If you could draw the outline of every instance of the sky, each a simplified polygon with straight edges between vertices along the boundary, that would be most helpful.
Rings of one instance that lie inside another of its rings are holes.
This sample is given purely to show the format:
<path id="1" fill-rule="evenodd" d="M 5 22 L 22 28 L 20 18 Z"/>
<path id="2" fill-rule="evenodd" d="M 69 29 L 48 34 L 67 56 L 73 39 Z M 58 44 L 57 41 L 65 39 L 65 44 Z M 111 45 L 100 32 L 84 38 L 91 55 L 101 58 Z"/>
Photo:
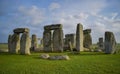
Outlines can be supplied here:
<path id="1" fill-rule="evenodd" d="M 13 34 L 13 29 L 18 28 L 29 28 L 30 30 L 30 37 L 32 34 L 36 34 L 38 38 L 42 38 L 44 29 L 43 27 L 46 25 L 57 24 L 62 24 L 63 26 L 64 36 L 65 34 L 76 33 L 76 27 L 78 23 L 81 23 L 83 25 L 83 29 L 90 29 L 92 30 L 91 33 L 93 43 L 94 43 L 98 42 L 98 38 L 103 37 L 104 39 L 104 35 L 105 31 L 110 31 L 114 33 L 115 37 L 117 42 L 120 43 L 120 0 L 0 0 L 0 43 L 6 43 L 8 39 L 8 35 L 11 34 Z"/>

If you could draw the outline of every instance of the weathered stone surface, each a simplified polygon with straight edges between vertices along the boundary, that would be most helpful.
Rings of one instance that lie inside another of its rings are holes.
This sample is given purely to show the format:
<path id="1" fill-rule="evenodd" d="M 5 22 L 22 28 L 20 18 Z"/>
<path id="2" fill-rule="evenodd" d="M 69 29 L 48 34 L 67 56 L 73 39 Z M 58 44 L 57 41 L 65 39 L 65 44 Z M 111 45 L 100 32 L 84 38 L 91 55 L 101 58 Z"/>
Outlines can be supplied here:
<path id="1" fill-rule="evenodd" d="M 44 51 L 50 52 L 48 51 L 61 52 L 63 51 L 63 34 L 62 25 L 60 24 L 56 24 L 54 25 L 50 25 L 44 26 L 43 40 L 43 43 Z"/>
<path id="2" fill-rule="evenodd" d="M 23 33 L 21 37 L 20 44 L 20 52 L 21 54 L 25 54 L 29 55 L 30 53 L 30 44 L 31 44 L 30 40 L 29 33 Z"/>
<path id="3" fill-rule="evenodd" d="M 92 44 L 92 38 L 90 34 L 91 33 L 91 29 L 87 29 L 83 31 L 84 35 L 84 39 L 83 44 L 84 47 L 89 49 L 89 52 Z"/>
<path id="4" fill-rule="evenodd" d="M 75 48 L 76 38 L 75 34 L 67 34 L 65 36 L 64 48 L 68 48 L 68 49 L 71 48 L 70 50 L 72 49 Z M 70 43 L 72 44 L 70 45 Z M 70 46 L 71 46 L 71 47 Z M 72 47 L 72 48 L 71 48 Z"/>
<path id="5" fill-rule="evenodd" d="M 106 33 L 105 31 L 105 46 L 104 44 L 105 48 L 105 53 L 107 53 L 112 54 L 116 52 L 115 45 L 116 47 L 116 42 L 113 32 L 111 32 L 107 31 Z"/>
<path id="6" fill-rule="evenodd" d="M 8 50 L 11 54 L 12 52 L 12 43 L 11 45 L 12 41 L 12 35 L 9 35 L 8 38 Z"/>
<path id="7" fill-rule="evenodd" d="M 69 45 L 70 51 L 73 51 L 73 48 L 71 42 L 69 42 Z"/>
<path id="8" fill-rule="evenodd" d="M 84 47 L 84 51 L 89 52 L 91 50 L 89 49 Z"/>
<path id="9" fill-rule="evenodd" d="M 54 55 L 56 56 L 51 56 L 47 59 L 54 60 L 69 60 L 70 59 L 68 55 Z"/>
<path id="10" fill-rule="evenodd" d="M 38 47 L 38 40 L 36 35 L 34 33 L 32 36 L 31 44 L 31 48 L 32 50 L 36 50 Z"/>
<path id="11" fill-rule="evenodd" d="M 53 36 L 53 51 L 58 52 L 63 52 L 63 30 L 61 29 L 56 29 L 55 31 L 54 29 Z"/>
<path id="12" fill-rule="evenodd" d="M 83 51 L 83 28 L 82 24 L 78 23 L 80 24 L 77 24 L 76 37 L 76 46 L 77 52 Z"/>
<path id="13" fill-rule="evenodd" d="M 10 46 L 10 51 L 8 52 L 13 53 L 18 53 L 18 52 L 20 48 L 20 39 L 19 34 L 15 34 L 17 33 L 13 34 L 12 36 L 9 36 L 9 40 L 11 44 L 8 45 L 10 45 L 9 48 Z"/>
<path id="14" fill-rule="evenodd" d="M 102 36 L 100 39 L 99 37 L 98 48 L 103 51 L 104 47 L 104 44 Z"/>
<path id="15" fill-rule="evenodd" d="M 49 54 L 41 54 L 40 58 L 41 57 L 43 59 L 48 59 L 50 57 Z"/>
<path id="16" fill-rule="evenodd" d="M 23 32 L 29 33 L 29 29 L 27 28 L 17 28 L 12 31 L 15 33 L 25 33 Z"/>
<path id="17" fill-rule="evenodd" d="M 41 38 L 40 40 L 40 44 L 43 45 L 43 39 Z"/>
<path id="18" fill-rule="evenodd" d="M 102 52 L 102 50 L 98 49 L 92 51 L 96 52 Z"/>
<path id="19" fill-rule="evenodd" d="M 62 29 L 62 25 L 60 24 L 54 24 L 50 25 L 44 26 L 44 30 L 53 30 L 58 29 Z"/>
<path id="20" fill-rule="evenodd" d="M 45 30 L 43 34 L 43 43 L 44 51 L 47 52 L 53 51 L 52 42 L 52 40 L 51 33 L 52 35 L 51 31 L 47 31 Z"/>
<path id="21" fill-rule="evenodd" d="M 91 29 L 86 29 L 85 31 L 84 29 L 84 34 L 88 34 L 91 33 Z"/>

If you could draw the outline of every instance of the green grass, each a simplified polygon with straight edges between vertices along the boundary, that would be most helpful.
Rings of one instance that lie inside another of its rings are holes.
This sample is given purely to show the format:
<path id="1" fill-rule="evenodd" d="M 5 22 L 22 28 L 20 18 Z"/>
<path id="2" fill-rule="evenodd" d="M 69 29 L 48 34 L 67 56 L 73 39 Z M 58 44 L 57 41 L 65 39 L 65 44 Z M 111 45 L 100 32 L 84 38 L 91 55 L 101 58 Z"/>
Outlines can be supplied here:
<path id="1" fill-rule="evenodd" d="M 67 60 L 46 60 L 39 58 L 40 54 L 43 54 L 41 53 L 32 53 L 30 56 L 26 55 L 22 55 L 16 54 L 18 55 L 6 53 L 0 53 L 0 74 L 120 74 L 120 54 L 117 54 L 113 55 L 107 54 L 96 52 L 81 52 L 81 54 L 74 55 L 68 52 L 63 52 L 65 53 L 49 53 L 47 54 L 54 55 L 66 54 L 70 56 L 70 60 L 66 61 Z"/>
<path id="2" fill-rule="evenodd" d="M 99 52 L 80 52 L 82 53 L 75 55 L 77 54 L 71 54 L 70 52 L 58 53 L 49 53 L 47 54 L 54 55 L 67 54 L 70 58 L 71 59 L 67 61 L 65 60 L 45 60 L 38 57 L 42 54 L 44 53 L 36 53 L 32 52 L 31 55 L 27 56 L 29 55 L 10 54 L 8 53 L 0 53 L 0 74 L 120 74 L 120 54 L 113 54 L 115 55 L 101 53 Z M 0 49 L 7 49 L 7 44 L 0 44 Z M 116 48 L 119 49 L 120 49 L 120 44 L 118 44 Z M 96 45 L 93 45 L 93 49 L 97 48 L 96 47 Z"/>
<path id="3" fill-rule="evenodd" d="M 0 49 L 8 49 L 8 45 L 4 43 L 0 43 Z"/>

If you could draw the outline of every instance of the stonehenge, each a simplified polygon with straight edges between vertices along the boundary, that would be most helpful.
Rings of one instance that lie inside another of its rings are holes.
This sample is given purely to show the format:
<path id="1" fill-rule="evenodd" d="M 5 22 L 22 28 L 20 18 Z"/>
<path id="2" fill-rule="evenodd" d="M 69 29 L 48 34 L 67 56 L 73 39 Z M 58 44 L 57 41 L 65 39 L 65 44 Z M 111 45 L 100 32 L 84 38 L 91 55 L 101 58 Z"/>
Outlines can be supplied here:
<path id="1" fill-rule="evenodd" d="M 30 52 L 30 49 L 34 51 L 39 51 L 37 50 L 41 51 L 41 50 L 45 52 L 62 52 L 68 50 L 72 51 L 76 51 L 78 53 L 82 51 L 91 51 L 92 39 L 91 35 L 90 32 L 91 34 L 91 29 L 87 29 L 83 30 L 83 25 L 79 23 L 78 22 L 76 29 L 76 34 L 72 33 L 70 34 L 66 34 L 64 39 L 64 36 L 62 24 L 55 24 L 44 26 L 43 38 L 37 38 L 37 35 L 36 34 L 32 34 L 32 36 L 30 39 L 29 30 L 28 28 L 17 28 L 13 30 L 14 34 L 11 35 L 11 33 L 8 37 L 8 45 L 9 53 L 13 53 L 28 54 L 29 56 Z M 116 41 L 113 33 L 108 31 L 106 31 L 104 36 L 104 40 L 103 42 L 103 37 L 100 37 L 99 39 L 98 46 L 98 50 L 100 50 L 104 52 L 109 54 L 113 54 L 117 52 L 116 48 L 115 50 L 116 42 Z M 42 45 L 41 49 L 37 46 L 39 46 L 38 44 L 38 40 L 40 40 L 40 44 Z M 22 35 L 19 34 L 22 33 Z"/>
<path id="2" fill-rule="evenodd" d="M 115 50 L 116 42 L 113 32 L 107 31 L 105 33 L 105 44 L 104 42 L 105 50 L 104 48 L 105 53 L 112 54 L 116 53 L 116 48 Z"/>
<path id="3" fill-rule="evenodd" d="M 28 54 L 29 56 L 30 52 L 30 38 L 28 33 L 23 33 L 21 37 L 20 44 L 20 53 L 23 54 Z"/>
<path id="4" fill-rule="evenodd" d="M 34 34 L 32 35 L 31 44 L 31 50 L 33 50 L 33 51 L 37 49 L 38 47 L 38 39 L 36 35 Z"/>
<path id="5" fill-rule="evenodd" d="M 71 49 L 75 48 L 76 39 L 76 35 L 74 34 L 67 34 L 65 35 L 64 48 L 66 50 L 73 50 Z"/>
<path id="6" fill-rule="evenodd" d="M 12 42 L 11 38 L 12 40 L 12 35 L 9 35 L 8 38 L 8 45 L 9 53 L 12 53 L 12 47 L 10 46 L 12 46 L 11 42 L 12 44 L 11 40 Z"/>
<path id="7" fill-rule="evenodd" d="M 17 28 L 12 31 L 15 33 L 19 33 L 17 34 L 21 33 L 25 33 L 23 32 L 29 33 L 29 29 L 27 28 Z"/>
<path id="8" fill-rule="evenodd" d="M 98 48 L 103 51 L 104 51 L 104 46 L 103 37 L 100 37 L 99 40 L 98 44 Z"/>
<path id="9" fill-rule="evenodd" d="M 44 26 L 43 39 L 43 43 L 44 51 L 47 52 L 63 52 L 63 34 L 62 25 L 60 24 L 52 24 L 54 25 L 50 25 Z"/>
<path id="10" fill-rule="evenodd" d="M 19 34 L 15 33 L 13 35 L 9 35 L 8 44 L 9 52 L 12 53 L 18 53 L 18 52 L 20 48 L 20 39 Z"/>
<path id="11" fill-rule="evenodd" d="M 59 30 L 55 30 L 53 33 L 53 51 L 58 52 L 63 52 L 63 30 L 61 29 L 57 29 Z"/>
<path id="12" fill-rule="evenodd" d="M 29 29 L 27 28 L 17 28 L 13 30 L 14 34 L 13 35 L 9 35 L 8 40 L 8 48 L 10 53 L 18 53 L 20 50 L 20 54 L 30 54 L 30 49 L 29 51 L 30 46 L 30 42 L 29 33 Z M 20 33 L 23 33 L 21 37 L 21 40 L 20 37 Z"/>
<path id="13" fill-rule="evenodd" d="M 83 43 L 84 48 L 90 49 L 88 50 L 90 51 L 92 43 L 92 38 L 90 34 L 91 33 L 91 29 L 87 29 L 83 31 L 84 36 Z"/>
<path id="14" fill-rule="evenodd" d="M 78 23 L 80 24 L 77 24 L 76 37 L 76 48 L 77 52 L 83 51 L 84 50 L 83 47 L 83 28 L 82 24 Z"/>

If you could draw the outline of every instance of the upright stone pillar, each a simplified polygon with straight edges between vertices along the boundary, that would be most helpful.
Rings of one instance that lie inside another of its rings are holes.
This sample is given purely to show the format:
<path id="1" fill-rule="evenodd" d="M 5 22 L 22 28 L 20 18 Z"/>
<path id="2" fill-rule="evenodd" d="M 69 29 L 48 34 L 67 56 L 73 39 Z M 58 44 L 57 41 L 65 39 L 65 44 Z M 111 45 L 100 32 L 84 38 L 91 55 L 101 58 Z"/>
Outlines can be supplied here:
<path id="1" fill-rule="evenodd" d="M 76 47 L 75 43 L 76 45 L 76 38 L 75 34 L 67 34 L 66 33 L 65 37 L 64 41 L 65 39 L 64 44 L 64 50 L 71 50 L 75 48 Z"/>
<path id="2" fill-rule="evenodd" d="M 91 29 L 87 29 L 83 31 L 84 35 L 84 39 L 83 44 L 84 47 L 89 49 L 89 51 L 90 51 L 92 43 L 92 38 L 90 34 L 91 33 Z"/>
<path id="3" fill-rule="evenodd" d="M 104 44 L 105 48 L 105 53 L 107 53 L 112 54 L 116 52 L 115 45 L 116 45 L 116 41 L 113 33 L 108 31 L 106 32 L 105 33 L 105 46 Z"/>
<path id="4" fill-rule="evenodd" d="M 20 44 L 20 53 L 23 54 L 28 54 L 29 56 L 30 52 L 30 44 L 31 44 L 30 40 L 29 33 L 24 32 L 21 37 Z"/>
<path id="5" fill-rule="evenodd" d="M 38 40 L 36 35 L 34 33 L 32 36 L 31 45 L 31 49 L 34 50 L 37 48 L 38 48 Z"/>
<path id="6" fill-rule="evenodd" d="M 43 39 L 41 38 L 40 40 L 40 44 L 43 45 Z"/>
<path id="7" fill-rule="evenodd" d="M 43 34 L 43 44 L 44 50 L 45 52 L 49 52 L 53 51 L 52 42 L 51 34 L 52 34 L 50 30 L 45 30 Z"/>
<path id="8" fill-rule="evenodd" d="M 10 53 L 18 53 L 18 52 L 20 48 L 20 39 L 19 34 L 15 33 L 14 33 L 11 38 L 11 41 L 10 48 L 11 46 L 10 50 L 11 48 Z"/>
<path id="9" fill-rule="evenodd" d="M 77 52 L 83 51 L 83 28 L 82 24 L 78 23 L 80 24 L 77 24 L 76 37 L 76 46 Z"/>
<path id="10" fill-rule="evenodd" d="M 53 36 L 53 51 L 58 52 L 63 52 L 63 30 L 61 29 L 56 29 L 55 31 L 54 29 Z"/>
<path id="11" fill-rule="evenodd" d="M 9 35 L 8 38 L 8 49 L 9 53 L 12 53 L 12 35 Z"/>
<path id="12" fill-rule="evenodd" d="M 62 25 L 60 24 L 54 24 L 45 26 L 44 27 L 43 39 L 43 43 L 44 51 L 50 52 L 51 51 L 62 52 L 63 50 L 63 34 Z M 53 34 L 52 32 L 53 30 Z M 56 43 L 55 44 L 55 42 L 56 42 Z"/>
<path id="13" fill-rule="evenodd" d="M 99 49 L 103 51 L 104 47 L 104 44 L 102 36 L 100 39 L 99 37 L 99 40 L 98 45 Z"/>

